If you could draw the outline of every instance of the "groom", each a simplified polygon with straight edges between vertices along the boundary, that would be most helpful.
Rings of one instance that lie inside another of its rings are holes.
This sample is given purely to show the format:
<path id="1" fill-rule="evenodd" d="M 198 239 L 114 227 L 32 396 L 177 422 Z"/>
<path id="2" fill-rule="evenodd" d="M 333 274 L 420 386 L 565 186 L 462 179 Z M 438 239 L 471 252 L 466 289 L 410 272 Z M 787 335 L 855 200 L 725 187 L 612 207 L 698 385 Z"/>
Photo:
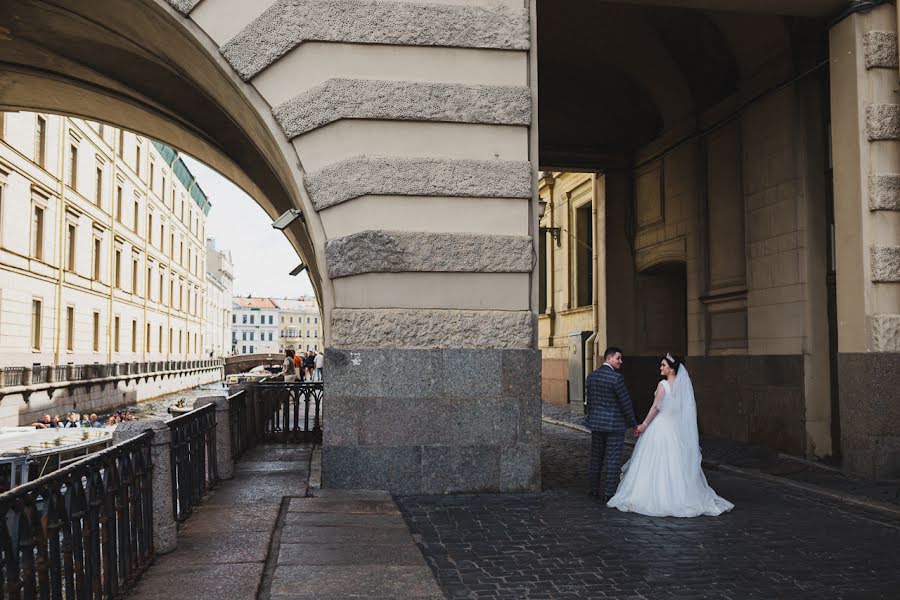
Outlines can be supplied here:
<path id="1" fill-rule="evenodd" d="M 631 399 L 625 385 L 623 375 L 618 372 L 623 363 L 622 353 L 619 348 L 611 347 L 604 352 L 604 363 L 587 377 L 587 393 L 588 411 L 584 424 L 591 431 L 590 496 L 599 496 L 599 485 L 602 465 L 605 461 L 605 478 L 604 501 L 608 501 L 615 493 L 619 481 L 626 429 L 635 427 L 636 421 Z"/>

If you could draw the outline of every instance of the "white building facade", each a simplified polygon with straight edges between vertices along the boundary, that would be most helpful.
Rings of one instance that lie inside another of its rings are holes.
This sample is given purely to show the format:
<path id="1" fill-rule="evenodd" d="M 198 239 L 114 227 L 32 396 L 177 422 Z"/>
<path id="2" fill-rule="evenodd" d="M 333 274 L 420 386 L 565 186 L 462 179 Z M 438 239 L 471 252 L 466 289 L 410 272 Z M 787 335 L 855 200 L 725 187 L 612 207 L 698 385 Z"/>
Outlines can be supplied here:
<path id="1" fill-rule="evenodd" d="M 279 335 L 280 326 L 279 309 L 270 298 L 236 297 L 232 303 L 231 344 L 232 354 L 276 354 L 282 352 L 281 341 Z"/>
<path id="2" fill-rule="evenodd" d="M 231 353 L 232 298 L 234 277 L 233 272 L 233 265 L 230 252 L 217 249 L 215 239 L 206 238 L 206 273 L 205 280 L 206 288 L 204 318 L 204 352 L 208 357 L 217 358 L 226 356 Z"/>
<path id="3" fill-rule="evenodd" d="M 211 205 L 178 154 L 169 147 L 117 128 L 56 115 L 19 112 L 0 114 L 0 367 L 197 359 L 205 357 L 206 264 L 205 221 Z"/>

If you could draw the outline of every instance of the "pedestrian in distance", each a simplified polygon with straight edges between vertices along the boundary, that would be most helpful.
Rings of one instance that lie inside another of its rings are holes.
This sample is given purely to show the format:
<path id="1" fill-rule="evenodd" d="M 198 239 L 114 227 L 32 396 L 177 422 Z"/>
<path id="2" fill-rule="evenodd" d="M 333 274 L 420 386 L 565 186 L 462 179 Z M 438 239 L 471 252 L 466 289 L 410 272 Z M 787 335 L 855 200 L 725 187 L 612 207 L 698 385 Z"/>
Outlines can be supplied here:
<path id="1" fill-rule="evenodd" d="M 285 352 L 285 358 L 282 364 L 282 373 L 285 382 L 291 382 L 295 381 L 295 364 L 293 356 L 293 350 L 287 349 Z"/>
<path id="2" fill-rule="evenodd" d="M 627 429 L 636 427 L 636 420 L 632 402 L 620 370 L 624 361 L 621 350 L 616 347 L 609 347 L 604 353 L 604 363 L 588 376 L 586 388 L 588 414 L 583 423 L 591 432 L 590 481 L 590 496 L 600 497 L 601 471 L 605 471 L 603 494 L 604 503 L 616 493 L 623 456 L 625 433 Z"/>

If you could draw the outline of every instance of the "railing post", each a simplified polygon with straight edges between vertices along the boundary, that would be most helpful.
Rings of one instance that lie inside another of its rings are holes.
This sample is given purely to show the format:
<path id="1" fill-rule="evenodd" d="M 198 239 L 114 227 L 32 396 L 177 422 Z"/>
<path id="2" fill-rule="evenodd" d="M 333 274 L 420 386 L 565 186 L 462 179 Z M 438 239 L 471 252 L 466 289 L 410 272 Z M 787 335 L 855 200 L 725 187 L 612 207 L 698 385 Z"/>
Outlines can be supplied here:
<path id="1" fill-rule="evenodd" d="M 171 476 L 171 454 L 170 443 L 171 437 L 168 425 L 163 420 L 145 420 L 143 421 L 127 421 L 119 424 L 113 434 L 113 442 L 117 443 L 132 438 L 147 430 L 153 431 L 154 435 L 151 445 L 153 510 L 153 533 L 154 549 L 157 554 L 164 554 L 175 550 L 177 529 L 176 522 L 173 515 L 173 494 Z"/>
<path id="2" fill-rule="evenodd" d="M 215 404 L 216 426 L 216 463 L 219 479 L 233 479 L 234 467 L 231 431 L 230 402 L 227 395 L 206 396 L 199 398 L 193 404 L 194 410 L 210 404 Z"/>

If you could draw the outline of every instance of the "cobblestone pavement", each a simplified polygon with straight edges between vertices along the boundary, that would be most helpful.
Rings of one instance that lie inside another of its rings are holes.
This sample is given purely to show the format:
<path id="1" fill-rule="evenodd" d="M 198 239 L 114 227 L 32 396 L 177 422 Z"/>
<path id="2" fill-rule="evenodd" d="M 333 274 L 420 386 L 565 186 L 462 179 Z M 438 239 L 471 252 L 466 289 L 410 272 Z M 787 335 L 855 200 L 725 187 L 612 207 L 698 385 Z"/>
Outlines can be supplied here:
<path id="1" fill-rule="evenodd" d="M 644 517 L 607 508 L 586 495 L 589 438 L 584 433 L 546 424 L 543 429 L 543 494 L 400 498 L 401 509 L 448 599 L 472 599 L 705 598 L 728 599 L 751 598 L 896 598 L 900 583 L 900 521 L 795 490 L 722 473 L 708 472 L 709 481 L 719 494 L 735 503 L 735 511 L 722 517 L 686 519 Z"/>
<path id="2" fill-rule="evenodd" d="M 729 465 L 787 479 L 797 483 L 817 486 L 835 493 L 855 496 L 862 500 L 868 500 L 900 509 L 900 480 L 871 480 L 848 476 L 838 470 L 825 465 L 788 456 L 771 449 L 702 435 L 701 444 L 705 465 Z M 543 404 L 543 416 L 559 421 L 582 425 L 583 411 L 580 406 Z"/>

